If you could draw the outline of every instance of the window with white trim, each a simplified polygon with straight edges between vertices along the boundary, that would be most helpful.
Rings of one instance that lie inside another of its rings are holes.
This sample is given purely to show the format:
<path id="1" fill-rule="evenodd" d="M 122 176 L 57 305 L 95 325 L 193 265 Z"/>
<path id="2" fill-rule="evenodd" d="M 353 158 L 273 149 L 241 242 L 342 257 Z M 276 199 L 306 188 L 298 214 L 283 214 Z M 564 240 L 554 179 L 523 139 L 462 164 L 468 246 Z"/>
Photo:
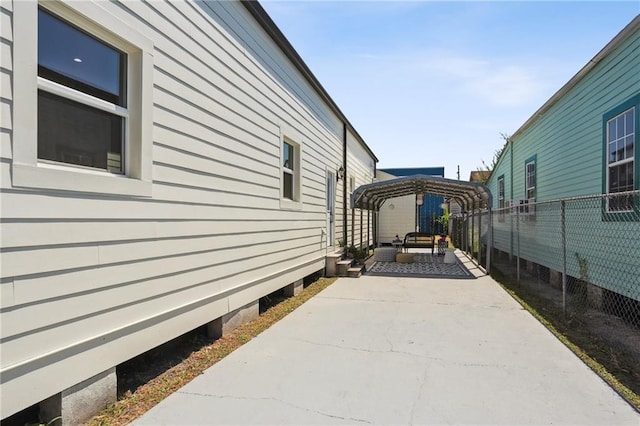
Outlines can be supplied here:
<path id="1" fill-rule="evenodd" d="M 498 220 L 502 223 L 505 219 L 505 211 L 503 210 L 505 207 L 505 190 L 504 175 L 500 175 L 497 180 L 498 204 L 499 213 Z"/>
<path id="2" fill-rule="evenodd" d="M 535 158 L 534 160 L 530 160 L 526 163 L 525 167 L 526 181 L 526 188 L 525 192 L 527 200 L 531 200 L 535 199 L 536 195 L 536 171 Z"/>
<path id="3" fill-rule="evenodd" d="M 295 200 L 295 186 L 296 176 L 295 169 L 297 161 L 296 162 L 295 148 L 292 143 L 286 141 L 283 142 L 282 155 L 283 160 L 282 169 L 283 176 L 282 177 L 282 197 L 286 199 Z"/>
<path id="4" fill-rule="evenodd" d="M 38 13 L 38 160 L 42 160 L 87 167 L 120 174 L 123 170 L 123 150 L 129 113 L 126 94 L 127 80 L 127 55 L 116 48 L 86 33 L 63 19 L 41 8 Z"/>
<path id="5" fill-rule="evenodd" d="M 280 204 L 281 208 L 298 210 L 302 208 L 301 197 L 301 145 L 286 135 L 292 135 L 296 137 L 300 136 L 296 132 L 291 130 L 281 136 L 281 165 Z"/>
<path id="6" fill-rule="evenodd" d="M 502 209 L 503 208 L 505 207 L 505 193 L 504 176 L 500 176 L 497 181 L 498 191 L 498 208 Z"/>
<path id="7" fill-rule="evenodd" d="M 109 2 L 14 2 L 14 103 L 14 148 L 12 166 L 12 185 L 19 187 L 133 196 L 151 196 L 152 140 L 153 43 L 122 19 L 111 14 L 110 9 L 117 10 Z"/>
<path id="8" fill-rule="evenodd" d="M 612 194 L 634 190 L 635 186 L 634 180 L 636 128 L 636 107 L 634 106 L 606 121 L 606 147 L 607 151 L 606 184 L 607 193 Z M 625 212 L 633 210 L 633 195 L 624 195 L 623 196 L 613 197 L 608 200 L 607 206 L 608 212 Z"/>

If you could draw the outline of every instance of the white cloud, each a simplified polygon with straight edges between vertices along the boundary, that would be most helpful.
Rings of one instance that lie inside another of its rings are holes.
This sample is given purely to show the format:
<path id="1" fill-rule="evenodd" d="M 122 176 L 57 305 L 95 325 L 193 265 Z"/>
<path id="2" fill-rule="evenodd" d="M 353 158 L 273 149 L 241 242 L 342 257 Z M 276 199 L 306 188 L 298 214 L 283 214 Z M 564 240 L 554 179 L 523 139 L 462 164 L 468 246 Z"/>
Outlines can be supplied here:
<path id="1" fill-rule="evenodd" d="M 519 106 L 526 105 L 538 99 L 540 90 L 547 86 L 542 75 L 539 74 L 535 68 L 514 64 L 506 64 L 498 60 L 494 60 L 458 55 L 440 51 L 429 54 L 429 58 L 420 66 L 434 74 L 439 78 L 450 80 L 457 93 L 463 93 L 477 97 L 493 105 L 500 106 Z"/>

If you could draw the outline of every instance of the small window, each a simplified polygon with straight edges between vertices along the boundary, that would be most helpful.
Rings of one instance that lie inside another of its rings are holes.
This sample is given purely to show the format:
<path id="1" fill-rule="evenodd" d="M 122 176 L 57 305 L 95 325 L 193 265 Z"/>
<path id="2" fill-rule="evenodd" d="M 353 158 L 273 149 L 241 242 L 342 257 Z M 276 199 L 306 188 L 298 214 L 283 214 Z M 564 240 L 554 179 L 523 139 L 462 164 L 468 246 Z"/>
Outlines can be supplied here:
<path id="1" fill-rule="evenodd" d="M 525 192 L 527 200 L 534 200 L 536 197 L 536 168 L 535 159 L 528 161 L 525 166 L 526 172 L 526 190 Z"/>
<path id="2" fill-rule="evenodd" d="M 536 192 L 536 155 L 535 155 L 525 160 L 524 176 L 525 180 L 525 190 L 523 199 L 519 199 L 514 202 L 518 208 L 518 213 L 533 219 L 535 214 L 535 206 L 537 193 Z"/>
<path id="3" fill-rule="evenodd" d="M 635 186 L 634 176 L 636 133 L 636 107 L 632 107 L 609 119 L 606 123 L 607 172 L 606 177 L 607 194 L 612 194 L 634 190 Z M 627 212 L 633 210 L 633 195 L 622 195 L 609 198 L 607 208 L 608 212 Z"/>
<path id="4" fill-rule="evenodd" d="M 107 44 L 90 36 L 74 26 L 48 12 L 40 9 L 38 13 L 38 76 L 51 84 L 43 84 L 38 91 L 38 159 L 104 170 L 114 173 L 123 173 L 123 157 L 128 111 L 126 107 L 126 55 Z"/>
<path id="5" fill-rule="evenodd" d="M 349 192 L 352 193 L 355 189 L 355 184 L 356 180 L 354 176 L 350 176 L 349 181 Z"/>
<path id="6" fill-rule="evenodd" d="M 282 171 L 283 169 L 282 194 L 283 198 L 294 200 L 295 162 L 295 151 L 294 146 L 287 142 L 283 142 L 283 164 Z"/>
<path id="7" fill-rule="evenodd" d="M 505 219 L 505 210 L 504 212 L 505 204 L 505 192 L 504 175 L 501 175 L 497 180 L 498 201 L 499 215 L 498 220 L 502 223 Z"/>

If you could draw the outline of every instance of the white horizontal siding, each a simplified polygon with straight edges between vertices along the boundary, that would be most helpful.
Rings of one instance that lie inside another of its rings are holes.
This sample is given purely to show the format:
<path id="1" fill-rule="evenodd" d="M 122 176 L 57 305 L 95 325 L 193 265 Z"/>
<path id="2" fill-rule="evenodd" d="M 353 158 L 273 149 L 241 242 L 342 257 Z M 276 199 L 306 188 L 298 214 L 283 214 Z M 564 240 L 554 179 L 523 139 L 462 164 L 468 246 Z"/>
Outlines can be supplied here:
<path id="1" fill-rule="evenodd" d="M 11 46 L 5 23 L 11 22 L 9 9 L 2 9 L 2 126 L 0 155 L 7 160 L 0 163 L 2 222 L 2 269 L 0 273 L 2 368 L 9 380 L 3 384 L 3 407 L 28 406 L 165 341 L 250 302 L 323 267 L 326 242 L 322 229 L 326 226 L 325 171 L 337 169 L 342 162 L 342 123 L 239 3 L 148 2 L 99 3 L 124 24 L 135 28 L 154 43 L 152 197 L 140 198 L 23 189 L 11 187 L 11 130 L 10 101 L 15 95 L 11 89 Z M 301 209 L 284 211 L 280 206 L 280 136 L 292 128 L 302 149 Z M 23 392 L 44 380 L 36 392 Z M 337 208 L 342 209 L 340 184 Z M 364 161 L 360 152 L 351 162 Z"/>
<path id="2" fill-rule="evenodd" d="M 347 186 L 349 192 L 350 190 L 351 178 L 354 178 L 354 190 L 360 186 L 366 184 L 371 183 L 374 176 L 374 167 L 373 160 L 368 154 L 352 132 L 347 132 Z M 354 245 L 359 246 L 362 240 L 362 246 L 367 246 L 373 243 L 373 219 L 372 215 L 365 210 L 355 209 L 353 212 L 349 209 L 348 226 L 348 240 L 350 245 L 352 240 Z"/>
<path id="3" fill-rule="evenodd" d="M 11 138 L 13 126 L 12 118 L 12 102 L 14 98 L 13 93 L 12 81 L 13 59 L 11 53 L 13 42 L 12 9 L 12 2 L 3 2 L 0 8 L 0 159 L 12 159 L 12 138 Z"/>

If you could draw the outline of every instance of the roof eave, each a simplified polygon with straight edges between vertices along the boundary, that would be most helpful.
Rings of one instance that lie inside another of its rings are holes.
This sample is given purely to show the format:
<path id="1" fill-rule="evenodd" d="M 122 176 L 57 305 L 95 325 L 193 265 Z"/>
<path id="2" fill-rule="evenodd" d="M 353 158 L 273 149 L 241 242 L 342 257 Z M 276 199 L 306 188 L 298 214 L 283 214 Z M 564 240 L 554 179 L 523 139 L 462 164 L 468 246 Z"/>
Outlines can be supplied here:
<path id="1" fill-rule="evenodd" d="M 376 163 L 380 161 L 343 113 L 308 67 L 300 56 L 278 27 L 257 0 L 239 0 L 252 16 L 267 33 L 281 50 L 309 83 L 323 100 L 340 119 L 346 124 L 347 128 L 356 138 Z"/>

